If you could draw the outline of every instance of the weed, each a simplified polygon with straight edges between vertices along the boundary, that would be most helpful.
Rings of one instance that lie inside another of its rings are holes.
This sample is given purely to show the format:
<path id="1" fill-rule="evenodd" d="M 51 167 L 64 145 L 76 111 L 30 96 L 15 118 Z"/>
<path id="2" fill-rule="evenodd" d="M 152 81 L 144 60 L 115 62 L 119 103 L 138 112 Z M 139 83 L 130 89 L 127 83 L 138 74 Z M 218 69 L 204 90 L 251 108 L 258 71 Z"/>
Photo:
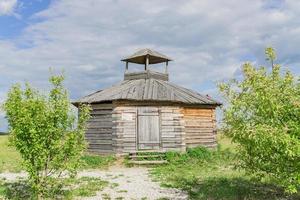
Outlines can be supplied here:
<path id="1" fill-rule="evenodd" d="M 127 193 L 129 191 L 125 190 L 119 190 L 116 192 L 121 193 Z"/>
<path id="2" fill-rule="evenodd" d="M 111 200 L 111 198 L 109 194 L 104 193 L 104 194 L 101 195 L 103 199 L 104 200 Z"/>
<path id="3" fill-rule="evenodd" d="M 111 187 L 112 189 L 118 187 L 120 185 L 117 183 L 111 183 L 110 189 Z"/>

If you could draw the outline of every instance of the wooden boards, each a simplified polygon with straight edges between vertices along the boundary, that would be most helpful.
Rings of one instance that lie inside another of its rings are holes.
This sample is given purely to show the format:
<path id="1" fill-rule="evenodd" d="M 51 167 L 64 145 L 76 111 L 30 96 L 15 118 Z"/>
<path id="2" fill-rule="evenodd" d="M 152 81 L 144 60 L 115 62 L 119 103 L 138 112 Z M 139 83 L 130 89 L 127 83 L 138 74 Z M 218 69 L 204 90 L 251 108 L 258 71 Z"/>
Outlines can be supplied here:
<path id="1" fill-rule="evenodd" d="M 112 142 L 113 144 L 112 137 L 112 126 L 113 128 L 112 119 L 112 104 L 94 104 L 96 105 L 92 105 L 91 117 L 89 121 L 88 122 L 88 128 L 86 132 L 85 137 L 88 143 L 88 151 L 94 153 L 113 153 Z"/>
<path id="2" fill-rule="evenodd" d="M 217 145 L 216 140 L 216 133 L 215 114 L 215 110 L 213 109 L 208 109 L 190 108 L 186 108 L 183 110 L 185 125 L 186 140 L 185 140 L 187 147 L 195 147 L 201 145 L 209 147 L 214 147 Z"/>
<path id="3" fill-rule="evenodd" d="M 94 104 L 91 114 L 91 118 L 88 122 L 88 129 L 85 136 L 89 144 L 88 149 L 90 152 L 101 153 L 111 153 L 122 154 L 146 149 L 158 151 L 185 151 L 187 147 L 195 147 L 201 145 L 209 147 L 216 147 L 216 131 L 215 112 L 214 108 L 189 108 L 178 106 L 152 106 L 112 104 Z M 152 148 L 144 148 L 145 145 Z"/>
<path id="4" fill-rule="evenodd" d="M 186 150 L 185 143 L 185 130 L 183 117 L 182 110 L 180 107 L 167 106 L 162 106 L 164 107 L 160 107 L 161 121 L 161 141 L 162 139 L 161 145 L 163 150 L 170 151 L 184 151 Z"/>
<path id="5" fill-rule="evenodd" d="M 137 111 L 136 107 L 116 105 L 113 110 L 113 137 L 114 143 L 113 141 L 113 146 L 115 153 L 120 154 L 135 151 L 137 150 L 137 133 L 136 135 L 137 129 L 136 125 L 137 117 Z"/>
<path id="6" fill-rule="evenodd" d="M 138 106 L 137 111 L 138 120 L 137 118 L 138 142 L 138 149 L 144 150 L 151 149 L 159 149 L 160 145 L 160 126 L 159 115 L 159 111 L 157 107 L 139 107 Z"/>

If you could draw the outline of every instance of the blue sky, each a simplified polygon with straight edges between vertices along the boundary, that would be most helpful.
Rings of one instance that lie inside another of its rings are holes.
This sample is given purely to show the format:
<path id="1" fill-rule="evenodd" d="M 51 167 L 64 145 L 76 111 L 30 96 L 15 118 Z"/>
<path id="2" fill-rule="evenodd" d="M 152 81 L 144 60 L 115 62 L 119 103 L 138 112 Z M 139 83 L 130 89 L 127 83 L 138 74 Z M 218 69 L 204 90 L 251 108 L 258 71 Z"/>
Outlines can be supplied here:
<path id="1" fill-rule="evenodd" d="M 155 0 L 149 1 L 131 0 L 0 0 L 0 102 L 4 102 L 7 91 L 13 83 L 27 81 L 39 89 L 44 90 L 49 86 L 47 81 L 50 67 L 57 72 L 63 70 L 66 76 L 66 86 L 70 91 L 71 98 L 75 99 L 99 89 L 109 86 L 123 79 L 124 65 L 119 60 L 141 48 L 152 48 L 161 52 L 174 59 L 169 65 L 171 81 L 204 94 L 208 94 L 219 99 L 216 87 L 217 82 L 240 76 L 240 66 L 246 61 L 250 61 L 257 65 L 267 65 L 264 56 L 264 47 L 269 46 L 275 47 L 278 53 L 278 62 L 282 64 L 284 68 L 292 70 L 296 75 L 300 74 L 299 66 L 300 62 L 300 0 L 254 0 L 250 1 L 242 0 L 185 0 Z M 0 111 L 0 130 L 6 130 L 4 113 Z"/>

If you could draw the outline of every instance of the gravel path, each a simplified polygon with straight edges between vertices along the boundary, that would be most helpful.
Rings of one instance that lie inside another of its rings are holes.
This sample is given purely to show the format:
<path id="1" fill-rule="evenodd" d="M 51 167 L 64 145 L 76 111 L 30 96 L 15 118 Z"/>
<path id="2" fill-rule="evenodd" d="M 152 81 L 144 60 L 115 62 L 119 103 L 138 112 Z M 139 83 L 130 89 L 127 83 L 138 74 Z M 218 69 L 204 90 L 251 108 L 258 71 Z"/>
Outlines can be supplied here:
<path id="1" fill-rule="evenodd" d="M 188 195 L 181 191 L 176 189 L 164 188 L 160 187 L 159 182 L 153 182 L 149 176 L 149 172 L 147 168 L 141 167 L 128 168 L 120 167 L 114 167 L 106 171 L 86 171 L 79 173 L 79 176 L 86 176 L 99 177 L 109 182 L 110 186 L 106 188 L 102 191 L 97 193 L 97 196 L 90 198 L 85 198 L 88 199 L 98 200 L 107 197 L 114 199 L 122 197 L 127 200 L 137 199 L 141 199 L 154 200 L 161 198 L 166 198 L 172 200 L 183 200 L 188 199 Z"/>
<path id="2" fill-rule="evenodd" d="M 169 188 L 161 188 L 158 182 L 153 182 L 150 177 L 148 169 L 143 167 L 136 167 L 130 168 L 120 167 L 115 166 L 110 168 L 109 170 L 95 170 L 85 171 L 79 172 L 78 176 L 98 177 L 109 182 L 109 186 L 104 189 L 104 190 L 97 193 L 97 196 L 92 197 L 80 198 L 86 200 L 117 199 L 131 200 L 135 199 L 139 200 L 141 199 L 146 200 L 156 200 L 160 198 L 164 198 L 172 200 L 184 200 L 188 199 L 188 195 L 182 191 L 177 189 Z M 7 180 L 15 180 L 19 177 L 26 177 L 26 173 L 0 173 L 0 178 L 4 178 Z"/>

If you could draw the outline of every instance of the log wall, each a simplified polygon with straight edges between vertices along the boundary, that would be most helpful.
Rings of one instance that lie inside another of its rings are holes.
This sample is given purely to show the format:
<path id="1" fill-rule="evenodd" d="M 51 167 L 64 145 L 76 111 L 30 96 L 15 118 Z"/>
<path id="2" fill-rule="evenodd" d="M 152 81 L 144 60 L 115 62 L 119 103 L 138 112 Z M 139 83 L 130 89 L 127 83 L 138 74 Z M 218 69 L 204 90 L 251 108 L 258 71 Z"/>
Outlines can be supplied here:
<path id="1" fill-rule="evenodd" d="M 185 141 L 185 132 L 184 121 L 183 117 L 182 110 L 180 107 L 176 107 L 170 106 L 171 107 L 163 106 L 165 107 L 160 107 L 161 125 L 161 145 L 163 150 L 181 151 L 185 151 L 186 150 Z"/>
<path id="2" fill-rule="evenodd" d="M 113 153 L 112 126 L 113 128 L 112 115 L 112 104 L 93 104 L 92 106 L 91 117 L 88 122 L 87 130 L 85 136 L 86 139 L 88 143 L 88 151 L 92 153 L 97 153 L 102 154 L 109 153 Z"/>
<path id="3" fill-rule="evenodd" d="M 85 135 L 86 139 L 89 144 L 88 149 L 89 152 L 98 153 L 113 153 L 120 154 L 137 151 L 137 115 L 138 105 L 110 104 L 92 104 L 91 118 L 88 122 L 88 129 Z M 160 150 L 185 151 L 187 147 L 195 147 L 201 145 L 208 147 L 214 147 L 217 145 L 216 140 L 216 131 L 215 108 L 184 108 L 180 106 L 151 106 L 158 108 L 160 128 Z"/>
<path id="4" fill-rule="evenodd" d="M 215 109 L 202 108 L 185 108 L 183 110 L 185 125 L 186 142 L 186 146 L 192 148 L 200 145 L 212 148 L 217 146 L 216 139 L 216 128 Z"/>
<path id="5" fill-rule="evenodd" d="M 116 106 L 113 110 L 113 139 L 114 139 L 113 143 L 113 147 L 115 151 L 115 153 L 120 154 L 128 152 L 136 151 L 136 115 L 137 111 L 136 107 L 126 106 Z"/>

